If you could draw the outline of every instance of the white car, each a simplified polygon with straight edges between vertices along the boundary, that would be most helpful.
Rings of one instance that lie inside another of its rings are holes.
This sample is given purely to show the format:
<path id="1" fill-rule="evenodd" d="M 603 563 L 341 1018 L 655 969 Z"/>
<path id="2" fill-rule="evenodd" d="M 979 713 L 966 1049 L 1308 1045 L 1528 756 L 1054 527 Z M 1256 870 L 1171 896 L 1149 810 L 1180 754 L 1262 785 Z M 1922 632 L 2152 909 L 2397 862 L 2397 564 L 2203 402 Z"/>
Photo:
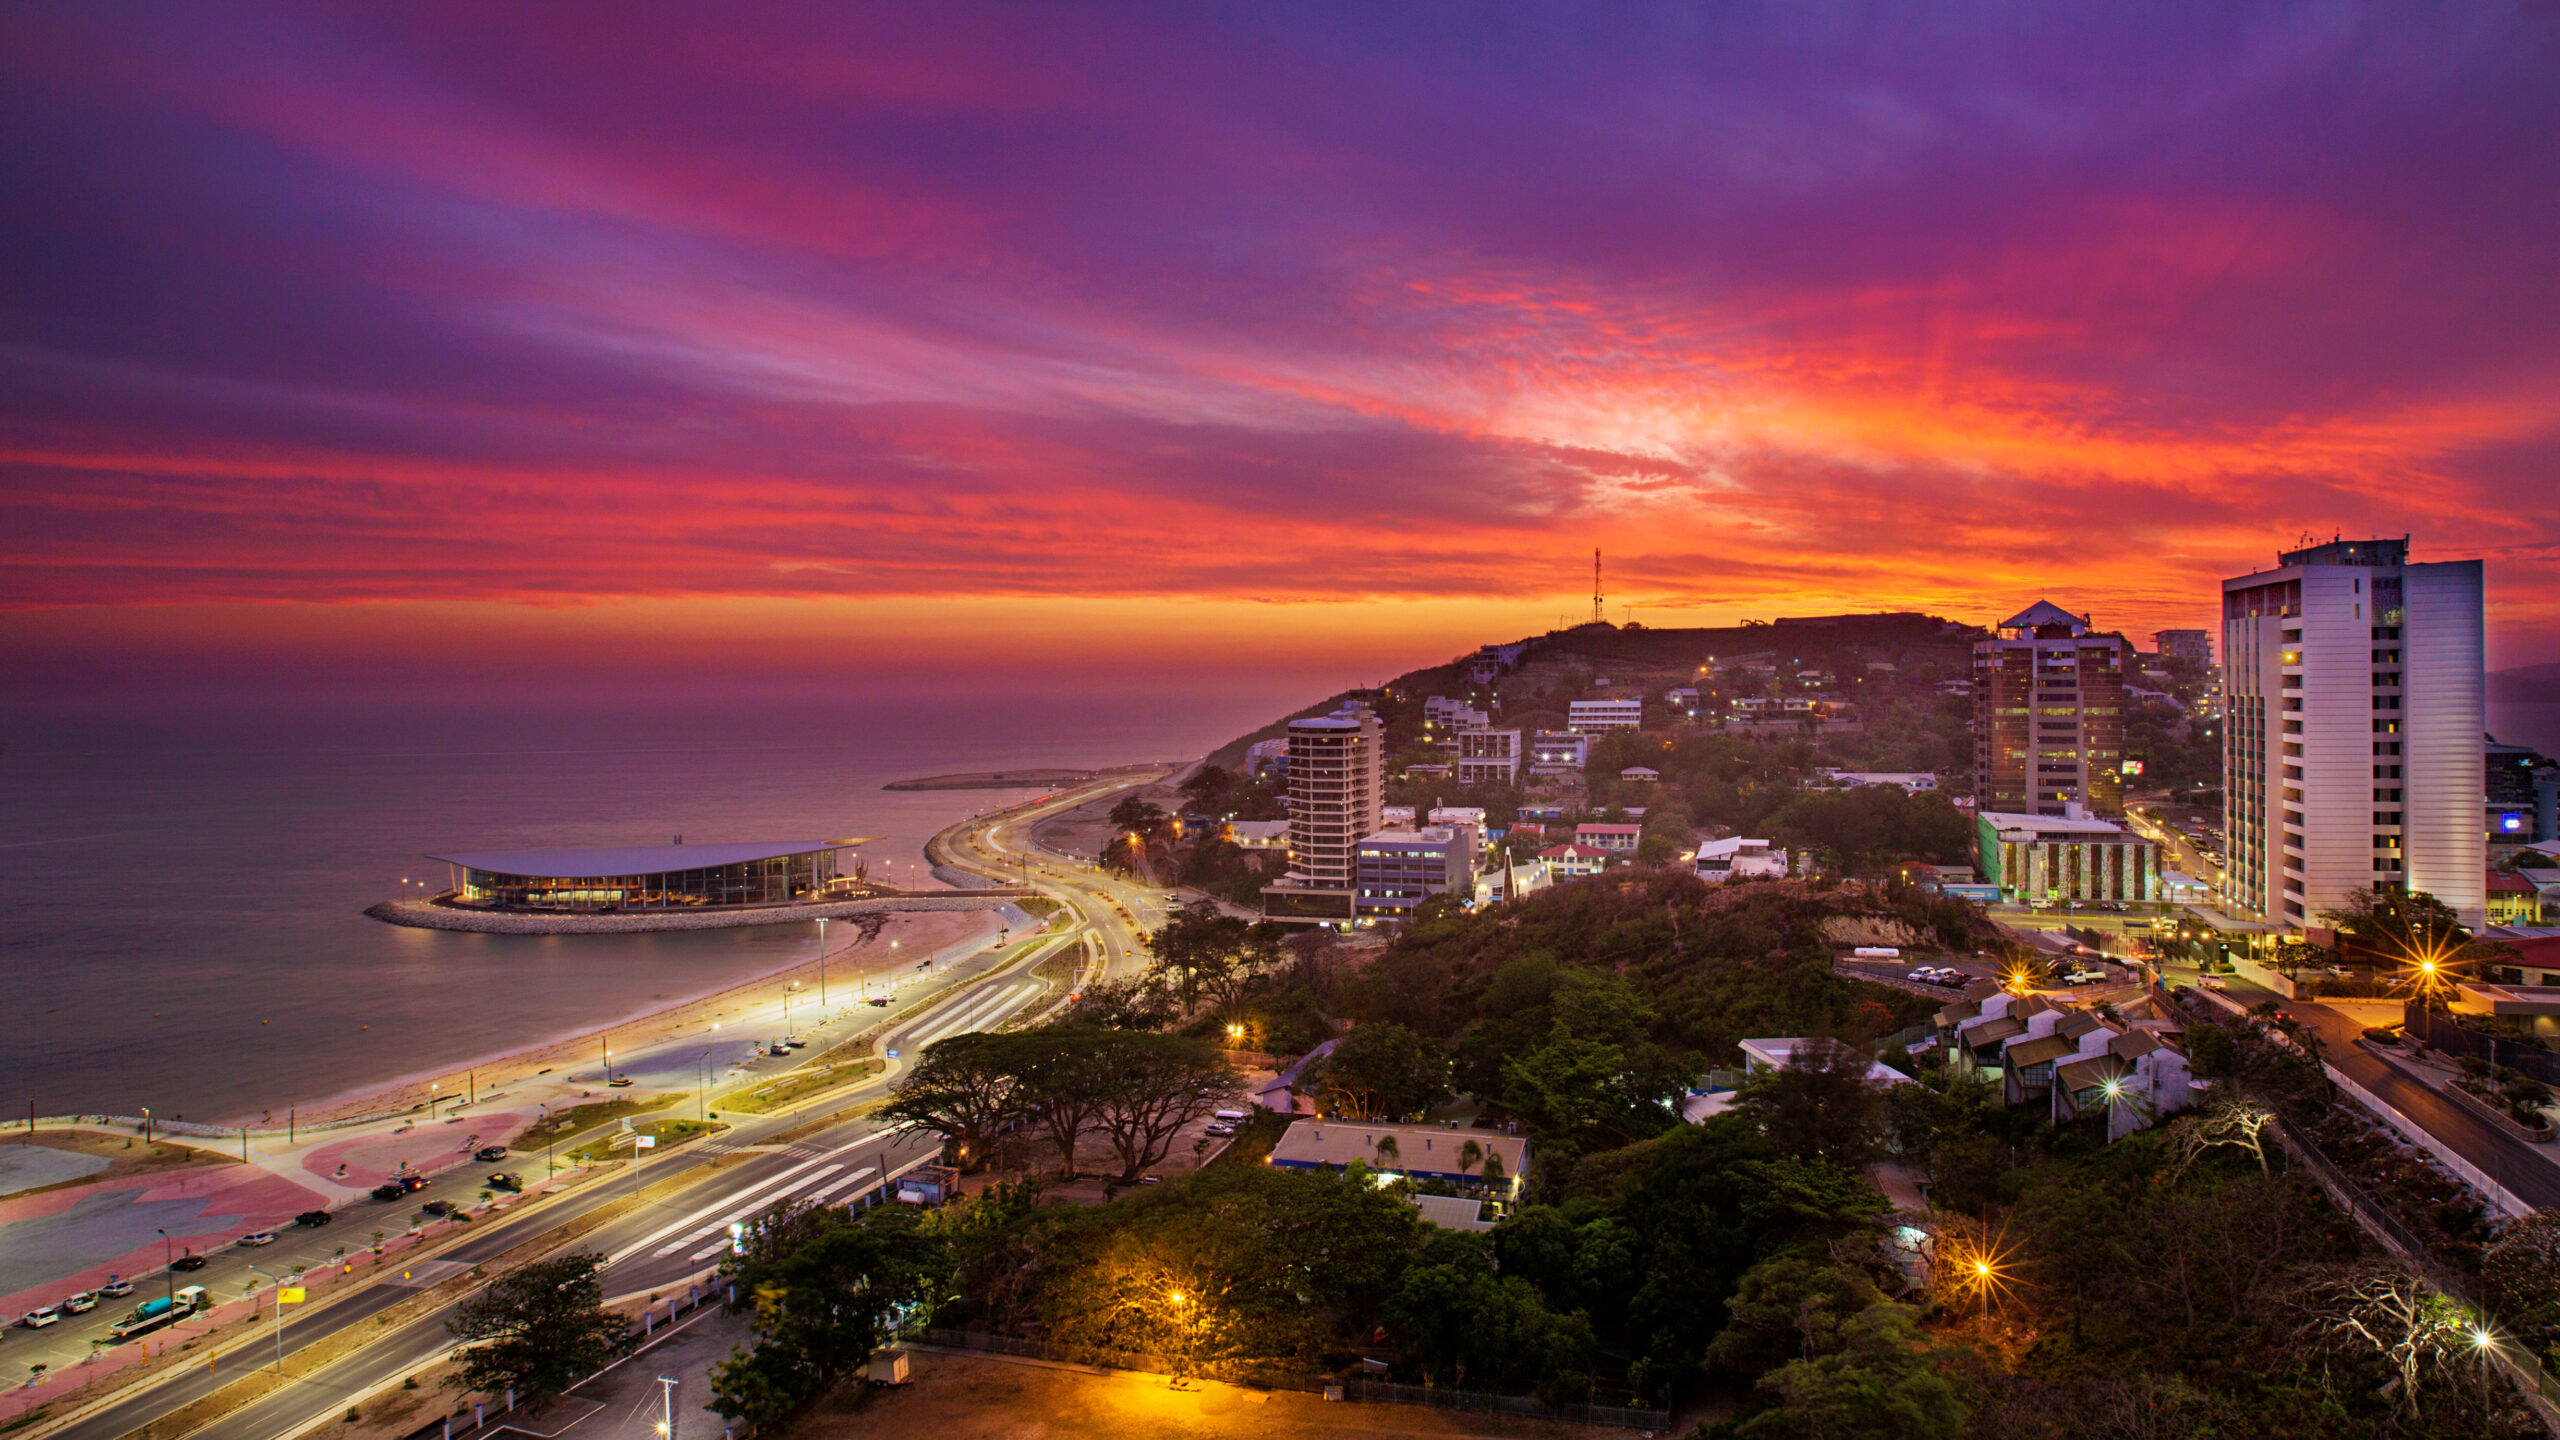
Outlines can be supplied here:
<path id="1" fill-rule="evenodd" d="M 61 1318 L 57 1308 L 52 1306 L 43 1306 L 25 1313 L 22 1317 L 20 1323 L 27 1328 L 38 1329 L 56 1324 Z"/>
<path id="2" fill-rule="evenodd" d="M 95 1309 L 98 1303 L 96 1295 L 90 1292 L 84 1291 L 65 1297 L 59 1304 L 59 1309 L 67 1313 L 76 1314 L 86 1313 Z"/>
<path id="3" fill-rule="evenodd" d="M 2223 977 L 2212 975 L 2200 976 L 2199 984 L 2204 988 L 2216 991 L 2222 991 L 2227 990 L 2227 982 Z"/>
<path id="4" fill-rule="evenodd" d="M 260 1247 L 274 1243 L 277 1237 L 272 1231 L 260 1231 L 247 1234 L 239 1238 L 235 1244 L 242 1247 Z"/>

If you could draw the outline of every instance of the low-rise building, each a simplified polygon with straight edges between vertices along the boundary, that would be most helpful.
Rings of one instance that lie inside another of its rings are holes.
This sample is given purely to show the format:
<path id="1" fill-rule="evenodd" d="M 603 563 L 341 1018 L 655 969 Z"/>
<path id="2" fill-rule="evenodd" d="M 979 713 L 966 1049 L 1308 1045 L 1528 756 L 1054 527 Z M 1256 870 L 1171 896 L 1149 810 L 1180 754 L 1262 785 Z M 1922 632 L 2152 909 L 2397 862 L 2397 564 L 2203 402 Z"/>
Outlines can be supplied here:
<path id="1" fill-rule="evenodd" d="M 2541 895 L 2535 884 L 2518 873 L 2490 870 L 2486 877 L 2486 904 L 2488 923 L 2492 925 L 2528 926 L 2537 924 L 2541 917 Z"/>
<path id="2" fill-rule="evenodd" d="M 1538 858 L 1546 864 L 1552 874 L 1563 877 L 1596 875 L 1606 868 L 1611 852 L 1575 843 L 1547 848 L 1539 852 Z"/>
<path id="3" fill-rule="evenodd" d="M 1747 1038 L 1739 1042 L 1745 1078 L 1792 1066 L 1811 1044 L 1840 1044 L 1836 1041 L 1820 1042 L 1807 1037 Z M 1682 1118 L 1689 1123 L 1701 1123 L 1730 1109 L 1739 1093 L 1731 1089 L 1689 1093 L 1682 1105 Z M 1912 1077 L 1872 1059 L 1866 1066 L 1867 1084 L 1879 1090 L 1913 1082 Z"/>
<path id="4" fill-rule="evenodd" d="M 1587 763 L 1589 752 L 1589 736 L 1573 732 L 1537 731 L 1532 737 L 1529 765 L 1531 775 L 1556 775 L 1582 772 Z"/>
<path id="5" fill-rule="evenodd" d="M 2161 1032 L 2177 1033 L 2175 1019 L 2144 1013 L 2158 1009 L 2148 997 L 2119 1005 L 2112 1020 L 2092 1009 L 2038 994 L 2014 995 L 1986 981 L 1938 1012 L 1939 1035 L 1956 1073 L 2000 1085 L 2004 1104 L 2045 1109 L 2056 1123 L 2106 1114 L 2110 1141 L 2144 1127 L 2192 1103 L 2191 1074 L 2184 1054 L 2164 1041 Z"/>
<path id="6" fill-rule="evenodd" d="M 1229 821 L 1225 828 L 1226 838 L 1241 849 L 1256 852 L 1286 852 L 1288 848 L 1288 822 L 1284 820 L 1267 821 Z"/>
<path id="7" fill-rule="evenodd" d="M 1446 780 L 1454 778 L 1454 765 L 1447 763 L 1428 762 L 1407 765 L 1404 773 L 1408 779 L 1441 779 Z"/>
<path id="8" fill-rule="evenodd" d="M 1729 880 L 1756 878 L 1783 878 L 1790 872 L 1786 851 L 1762 838 L 1729 837 L 1702 843 L 1693 856 L 1693 869 L 1699 878 L 1710 883 L 1722 883 Z"/>
<path id="9" fill-rule="evenodd" d="M 1997 887 L 2005 900 L 2033 904 L 2072 900 L 2154 902 L 2166 900 L 2156 844 L 2145 835 L 2088 815 L 2073 801 L 2062 817 L 1985 811 L 1976 816 L 1976 863 L 1985 883 Z"/>
<path id="10" fill-rule="evenodd" d="M 1935 791 L 1938 787 L 1938 775 L 1928 772 L 1860 772 L 1826 768 L 1818 773 L 1836 784 L 1853 788 L 1866 785 L 1892 785 L 1914 794 Z"/>
<path id="11" fill-rule="evenodd" d="M 1516 785 L 1524 758 L 1523 731 L 1516 729 L 1477 728 L 1461 731 L 1457 737 L 1456 780 L 1463 785 Z"/>
<path id="12" fill-rule="evenodd" d="M 1532 1160 L 1527 1138 L 1488 1130 L 1359 1122 L 1327 1117 L 1296 1120 L 1274 1145 L 1267 1163 L 1283 1169 L 1341 1171 L 1356 1163 L 1373 1172 L 1441 1183 L 1467 1192 L 1505 1200 L 1515 1196 Z"/>
<path id="13" fill-rule="evenodd" d="M 1684 714 L 1693 714 L 1700 705 L 1700 693 L 1695 687 L 1677 687 L 1666 690 L 1664 695 L 1665 703 L 1672 708 L 1680 711 Z"/>
<path id="14" fill-rule="evenodd" d="M 1365 920 L 1408 917 L 1427 897 L 1455 893 L 1464 901 L 1472 900 L 1475 844 L 1472 826 L 1435 826 L 1416 830 L 1384 830 L 1362 838 L 1356 852 L 1356 913 Z"/>
<path id="15" fill-rule="evenodd" d="M 1604 731 L 1641 729 L 1643 721 L 1641 696 L 1573 701 L 1568 704 L 1569 727 L 1574 731 L 1586 734 Z"/>
<path id="16" fill-rule="evenodd" d="M 1621 769 L 1620 780 L 1630 783 L 1658 783 L 1661 777 L 1657 769 L 1641 766 L 1632 766 Z"/>
<path id="17" fill-rule="evenodd" d="M 1455 731 L 1489 724 L 1490 717 L 1488 713 L 1475 708 L 1463 700 L 1437 695 L 1426 698 L 1423 708 L 1425 727 L 1445 731 Z"/>
<path id="18" fill-rule="evenodd" d="M 1642 826 L 1633 824 L 1585 823 L 1577 826 L 1575 832 L 1575 844 L 1618 853 L 1632 854 L 1641 842 Z"/>

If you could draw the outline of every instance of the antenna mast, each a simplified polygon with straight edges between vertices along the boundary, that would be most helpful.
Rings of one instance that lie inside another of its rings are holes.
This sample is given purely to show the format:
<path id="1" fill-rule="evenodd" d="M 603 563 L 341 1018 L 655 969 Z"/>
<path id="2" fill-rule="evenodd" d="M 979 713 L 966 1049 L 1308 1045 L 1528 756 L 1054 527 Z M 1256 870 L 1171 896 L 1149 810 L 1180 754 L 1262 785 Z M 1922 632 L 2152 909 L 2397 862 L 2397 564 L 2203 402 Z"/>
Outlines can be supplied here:
<path id="1" fill-rule="evenodd" d="M 1594 547 L 1593 599 L 1592 622 L 1596 624 L 1605 623 L 1603 609 L 1601 554 L 1599 547 Z"/>

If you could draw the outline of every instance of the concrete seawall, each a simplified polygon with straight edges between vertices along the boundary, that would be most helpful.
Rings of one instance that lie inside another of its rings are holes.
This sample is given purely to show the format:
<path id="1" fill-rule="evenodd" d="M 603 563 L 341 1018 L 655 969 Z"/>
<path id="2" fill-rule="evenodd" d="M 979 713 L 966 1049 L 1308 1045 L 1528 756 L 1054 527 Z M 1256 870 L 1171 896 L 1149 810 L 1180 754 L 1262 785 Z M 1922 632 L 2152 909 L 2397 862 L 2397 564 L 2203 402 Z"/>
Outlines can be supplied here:
<path id="1" fill-rule="evenodd" d="M 540 914 L 470 910 L 419 900 L 386 900 L 366 909 L 365 915 L 393 924 L 419 928 L 478 933 L 540 935 L 569 934 L 615 934 L 792 924 L 878 913 L 933 911 L 992 910 L 1036 892 L 1010 887 L 980 891 L 883 896 L 824 903 L 753 907 L 735 910 L 599 914 Z"/>

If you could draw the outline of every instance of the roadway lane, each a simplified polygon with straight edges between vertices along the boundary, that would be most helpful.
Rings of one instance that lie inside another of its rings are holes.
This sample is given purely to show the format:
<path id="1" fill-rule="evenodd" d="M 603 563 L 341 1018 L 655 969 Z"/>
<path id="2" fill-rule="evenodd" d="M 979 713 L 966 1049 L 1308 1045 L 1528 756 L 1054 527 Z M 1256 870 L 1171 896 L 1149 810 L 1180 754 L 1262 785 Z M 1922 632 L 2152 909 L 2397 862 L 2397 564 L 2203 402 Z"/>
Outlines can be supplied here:
<path id="1" fill-rule="evenodd" d="M 2538 1147 L 2509 1135 L 2395 1065 L 2355 1045 L 2364 1027 L 2350 1016 L 2317 1003 L 2289 1000 L 2237 977 L 2227 979 L 2227 995 L 2248 1007 L 2273 1000 L 2283 1012 L 2310 1026 L 2320 1035 L 2327 1062 L 2433 1135 L 2520 1198 L 2540 1208 L 2560 1210 L 2560 1165 L 2540 1154 Z"/>

